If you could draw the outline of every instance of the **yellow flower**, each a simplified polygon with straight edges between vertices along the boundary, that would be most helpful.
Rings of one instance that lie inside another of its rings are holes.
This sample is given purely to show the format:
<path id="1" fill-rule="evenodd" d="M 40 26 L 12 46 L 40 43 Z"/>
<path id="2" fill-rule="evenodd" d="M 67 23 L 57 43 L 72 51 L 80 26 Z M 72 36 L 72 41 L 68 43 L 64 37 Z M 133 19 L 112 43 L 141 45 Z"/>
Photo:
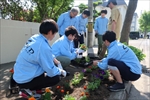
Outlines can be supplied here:
<path id="1" fill-rule="evenodd" d="M 50 92 L 50 89 L 49 88 L 45 88 L 45 92 Z"/>
<path id="2" fill-rule="evenodd" d="M 67 91 L 67 94 L 69 94 L 69 91 Z"/>
<path id="3" fill-rule="evenodd" d="M 37 100 L 33 97 L 29 97 L 31 98 L 28 98 L 28 100 Z"/>

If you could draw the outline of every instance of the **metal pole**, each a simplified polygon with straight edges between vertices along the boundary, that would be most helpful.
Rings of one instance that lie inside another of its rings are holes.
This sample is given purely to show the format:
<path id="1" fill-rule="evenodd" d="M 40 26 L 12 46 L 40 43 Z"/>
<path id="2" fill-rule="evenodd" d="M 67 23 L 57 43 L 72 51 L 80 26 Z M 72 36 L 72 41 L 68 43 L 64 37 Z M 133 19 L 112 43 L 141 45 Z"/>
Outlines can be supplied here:
<path id="1" fill-rule="evenodd" d="M 88 0 L 88 8 L 91 14 L 88 18 L 88 33 L 87 38 L 88 36 L 87 42 L 87 46 L 90 48 L 94 47 L 93 46 L 93 0 Z"/>

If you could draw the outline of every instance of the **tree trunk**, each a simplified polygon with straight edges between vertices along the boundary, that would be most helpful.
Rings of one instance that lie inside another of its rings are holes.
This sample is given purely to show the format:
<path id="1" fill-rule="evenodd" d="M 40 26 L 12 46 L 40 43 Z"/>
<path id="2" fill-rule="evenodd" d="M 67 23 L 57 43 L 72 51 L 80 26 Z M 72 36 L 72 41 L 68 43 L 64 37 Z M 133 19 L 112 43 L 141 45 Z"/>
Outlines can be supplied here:
<path id="1" fill-rule="evenodd" d="M 131 23 L 132 21 L 133 15 L 135 11 L 137 6 L 138 0 L 130 0 L 128 6 L 125 18 L 122 30 L 121 35 L 120 42 L 123 42 L 121 43 L 126 42 L 128 45 L 130 30 Z"/>
<path id="2" fill-rule="evenodd" d="M 144 39 L 146 39 L 147 35 L 147 31 L 145 29 L 144 35 Z"/>

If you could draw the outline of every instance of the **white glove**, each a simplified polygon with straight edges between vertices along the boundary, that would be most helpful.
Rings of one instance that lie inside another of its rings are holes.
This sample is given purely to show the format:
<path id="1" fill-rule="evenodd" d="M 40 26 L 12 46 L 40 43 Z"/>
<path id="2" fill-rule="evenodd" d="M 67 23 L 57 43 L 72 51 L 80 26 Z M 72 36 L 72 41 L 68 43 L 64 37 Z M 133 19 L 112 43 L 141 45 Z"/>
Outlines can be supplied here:
<path id="1" fill-rule="evenodd" d="M 82 58 L 82 55 L 79 55 L 78 53 L 77 58 Z"/>
<path id="2" fill-rule="evenodd" d="M 65 70 L 64 71 L 62 68 L 61 73 L 63 76 L 64 77 L 66 77 L 67 74 Z"/>
<path id="3" fill-rule="evenodd" d="M 59 62 L 57 66 L 59 67 L 57 68 L 63 69 L 63 68 L 60 62 Z"/>
<path id="4" fill-rule="evenodd" d="M 79 53 L 81 53 L 86 52 L 80 48 L 76 51 Z"/>
<path id="5" fill-rule="evenodd" d="M 58 68 L 60 72 L 63 77 L 66 77 L 67 73 L 66 71 L 60 68 Z"/>

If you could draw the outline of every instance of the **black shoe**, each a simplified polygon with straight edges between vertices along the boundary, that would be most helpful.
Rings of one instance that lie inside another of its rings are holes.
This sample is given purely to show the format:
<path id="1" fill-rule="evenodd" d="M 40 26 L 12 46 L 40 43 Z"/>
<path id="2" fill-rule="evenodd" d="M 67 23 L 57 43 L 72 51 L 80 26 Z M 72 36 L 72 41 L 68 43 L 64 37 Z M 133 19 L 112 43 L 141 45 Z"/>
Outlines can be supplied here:
<path id="1" fill-rule="evenodd" d="M 112 91 L 118 91 L 125 90 L 125 86 L 124 83 L 118 83 L 117 81 L 117 83 L 109 87 L 109 90 Z"/>

